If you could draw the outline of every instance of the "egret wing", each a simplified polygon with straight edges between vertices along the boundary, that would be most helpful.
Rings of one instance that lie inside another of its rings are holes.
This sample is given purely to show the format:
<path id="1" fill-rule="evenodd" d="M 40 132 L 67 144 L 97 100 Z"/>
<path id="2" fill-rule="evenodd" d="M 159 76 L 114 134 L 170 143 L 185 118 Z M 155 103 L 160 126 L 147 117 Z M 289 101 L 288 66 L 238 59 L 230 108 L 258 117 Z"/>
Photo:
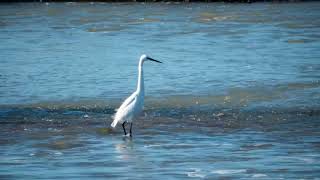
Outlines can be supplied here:
<path id="1" fill-rule="evenodd" d="M 138 94 L 134 93 L 126 99 L 119 108 L 118 111 L 128 106 L 132 103 L 133 103 L 137 96 L 137 95 Z"/>
<path id="2" fill-rule="evenodd" d="M 131 112 L 132 108 L 130 108 L 135 102 L 137 98 L 137 94 L 135 93 L 134 93 L 126 99 L 122 104 L 117 111 L 115 115 L 114 120 L 111 126 L 114 127 L 115 127 L 118 122 L 125 119 L 130 113 L 130 110 Z"/>

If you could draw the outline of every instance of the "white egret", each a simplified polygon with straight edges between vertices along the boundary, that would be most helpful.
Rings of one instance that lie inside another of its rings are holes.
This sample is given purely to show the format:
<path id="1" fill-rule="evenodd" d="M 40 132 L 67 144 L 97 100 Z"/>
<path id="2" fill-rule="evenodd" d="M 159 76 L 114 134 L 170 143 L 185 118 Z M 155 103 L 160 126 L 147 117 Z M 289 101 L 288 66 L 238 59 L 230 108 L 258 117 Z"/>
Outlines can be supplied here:
<path id="1" fill-rule="evenodd" d="M 143 55 L 140 57 L 138 69 L 139 74 L 138 75 L 138 79 L 137 88 L 135 92 L 124 101 L 117 111 L 114 117 L 114 120 L 111 125 L 114 129 L 118 123 L 122 123 L 122 126 L 126 137 L 127 133 L 125 128 L 125 124 L 130 122 L 130 130 L 129 134 L 131 138 L 132 134 L 132 120 L 135 118 L 142 112 L 144 104 L 144 88 L 143 67 L 143 63 L 148 60 L 153 61 L 160 63 L 163 63 L 159 61 L 151 58 L 146 55 Z"/>

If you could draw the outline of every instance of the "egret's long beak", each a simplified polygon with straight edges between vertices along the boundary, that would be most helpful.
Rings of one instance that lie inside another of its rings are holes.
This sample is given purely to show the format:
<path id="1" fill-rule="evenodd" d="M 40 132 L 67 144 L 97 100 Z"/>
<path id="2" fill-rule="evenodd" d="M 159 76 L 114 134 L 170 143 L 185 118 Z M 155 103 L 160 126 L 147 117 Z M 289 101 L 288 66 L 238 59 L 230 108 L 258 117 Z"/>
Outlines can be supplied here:
<path id="1" fill-rule="evenodd" d="M 163 63 L 162 62 L 149 57 L 146 58 L 149 60 L 154 61 L 159 63 Z"/>

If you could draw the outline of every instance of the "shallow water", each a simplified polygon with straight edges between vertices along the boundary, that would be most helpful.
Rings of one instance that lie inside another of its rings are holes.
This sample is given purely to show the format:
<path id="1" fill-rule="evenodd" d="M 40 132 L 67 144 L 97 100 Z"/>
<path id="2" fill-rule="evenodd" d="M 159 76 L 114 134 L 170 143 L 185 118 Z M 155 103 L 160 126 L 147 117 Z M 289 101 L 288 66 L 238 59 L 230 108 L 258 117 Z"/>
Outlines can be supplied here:
<path id="1" fill-rule="evenodd" d="M 194 178 L 199 179 L 271 179 L 293 179 L 297 178 L 316 179 L 320 177 L 320 131 L 319 126 L 320 108 L 320 32 L 320 2 L 306 3 L 257 3 L 253 4 L 195 3 L 182 4 L 176 3 L 54 3 L 0 4 L 0 25 L 0 179 L 53 179 L 57 178 L 78 179 L 98 178 L 139 179 L 146 178 L 161 179 L 165 178 L 176 179 Z M 134 124 L 133 138 L 122 137 L 122 130 L 109 128 L 115 110 L 126 96 L 135 89 L 138 58 L 143 52 L 165 64 L 144 63 L 146 93 L 145 112 Z"/>

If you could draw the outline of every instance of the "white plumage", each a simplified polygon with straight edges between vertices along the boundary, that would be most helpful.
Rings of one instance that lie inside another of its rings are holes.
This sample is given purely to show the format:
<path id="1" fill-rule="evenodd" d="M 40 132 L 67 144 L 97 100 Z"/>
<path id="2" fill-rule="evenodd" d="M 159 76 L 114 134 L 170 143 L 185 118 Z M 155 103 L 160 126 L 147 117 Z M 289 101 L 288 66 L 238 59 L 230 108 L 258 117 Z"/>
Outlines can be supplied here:
<path id="1" fill-rule="evenodd" d="M 140 93 L 138 93 L 137 91 L 127 98 L 119 108 L 115 114 L 113 123 L 111 125 L 112 127 L 116 127 L 117 123 L 132 122 L 132 119 L 142 111 L 144 103 L 143 102 L 143 97 L 141 97 Z M 139 99 L 141 100 L 138 100 Z"/>
<path id="2" fill-rule="evenodd" d="M 127 135 L 125 127 L 125 123 L 130 123 L 130 131 L 129 135 L 132 136 L 132 120 L 135 118 L 142 112 L 144 104 L 144 89 L 143 68 L 143 63 L 148 60 L 153 61 L 160 63 L 162 63 L 159 61 L 151 58 L 146 55 L 142 55 L 140 58 L 139 62 L 138 71 L 139 71 L 137 87 L 136 91 L 124 101 L 117 111 L 114 117 L 114 120 L 111 125 L 114 129 L 118 123 L 121 123 L 124 131 L 124 134 Z"/>

